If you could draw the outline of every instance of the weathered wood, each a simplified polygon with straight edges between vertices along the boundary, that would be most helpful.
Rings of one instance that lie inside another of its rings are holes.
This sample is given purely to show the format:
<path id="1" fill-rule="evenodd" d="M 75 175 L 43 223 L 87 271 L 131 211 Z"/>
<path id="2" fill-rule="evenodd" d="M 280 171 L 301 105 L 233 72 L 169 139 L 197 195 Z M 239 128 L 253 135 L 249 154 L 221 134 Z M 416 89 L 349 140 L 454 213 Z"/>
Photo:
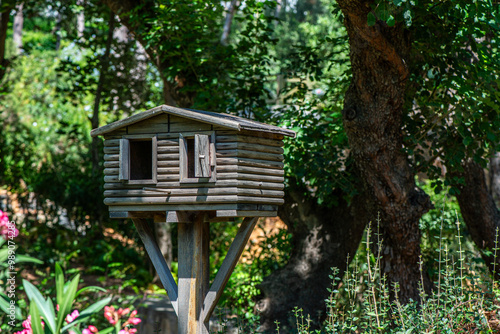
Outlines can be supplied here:
<path id="1" fill-rule="evenodd" d="M 121 139 L 106 139 L 104 142 L 104 147 L 119 146 L 120 140 Z"/>
<path id="2" fill-rule="evenodd" d="M 239 229 L 222 264 L 217 273 L 213 283 L 204 300 L 203 307 L 203 317 L 204 321 L 208 321 L 216 305 L 222 294 L 223 290 L 241 255 L 258 219 L 257 216 L 253 218 L 245 218 L 241 224 Z"/>
<path id="3" fill-rule="evenodd" d="M 119 166 L 119 161 L 105 161 L 104 164 L 104 168 L 118 168 Z"/>
<path id="4" fill-rule="evenodd" d="M 119 170 L 121 169 L 118 168 L 105 168 L 103 172 L 105 176 L 106 175 L 117 175 L 119 174 Z"/>
<path id="5" fill-rule="evenodd" d="M 107 161 L 119 161 L 119 154 L 112 154 L 114 155 L 105 154 L 104 156 L 104 160 Z"/>
<path id="6" fill-rule="evenodd" d="M 282 140 L 269 139 L 256 137 L 247 136 L 239 135 L 236 133 L 233 135 L 218 135 L 217 138 L 217 142 L 225 142 L 223 143 L 230 142 L 248 142 L 270 146 L 280 147 L 284 146 L 284 144 Z"/>
<path id="7" fill-rule="evenodd" d="M 91 131 L 91 136 L 93 137 L 113 132 L 130 124 L 132 124 L 140 121 L 154 116 L 154 115 L 163 113 L 160 106 L 158 106 L 149 110 L 145 112 L 133 115 L 125 119 L 114 122 Z"/>
<path id="8" fill-rule="evenodd" d="M 198 134 L 194 136 L 195 140 L 195 177 L 211 177 L 210 151 L 210 144 L 208 135 L 202 135 Z"/>
<path id="9" fill-rule="evenodd" d="M 115 190 L 104 190 L 104 197 L 132 197 L 134 196 L 139 197 L 143 196 L 148 197 L 158 197 L 162 196 L 165 197 L 165 193 L 168 192 L 169 196 L 206 195 L 239 195 L 282 198 L 284 195 L 284 191 L 274 190 L 243 188 L 232 187 L 224 188 L 195 188 L 179 189 L 151 188 L 145 187 L 144 189 L 136 190 L 125 189 Z"/>
<path id="10" fill-rule="evenodd" d="M 168 211 L 166 214 L 166 222 L 169 223 L 185 223 L 190 222 L 190 217 L 187 212 L 183 211 Z"/>
<path id="11" fill-rule="evenodd" d="M 284 177 L 282 176 L 263 175 L 255 174 L 239 173 L 241 172 L 235 173 L 220 173 L 219 171 L 218 175 L 218 179 L 221 180 L 228 180 L 232 179 L 245 180 L 251 180 L 255 181 L 283 183 L 284 181 Z"/>
<path id="12" fill-rule="evenodd" d="M 152 204 L 179 204 L 212 203 L 226 203 L 228 202 L 235 203 L 238 201 L 238 197 L 235 195 L 220 196 L 204 195 L 197 196 L 193 196 L 165 197 L 119 197 L 115 198 L 113 197 L 109 197 L 104 199 L 104 204 L 109 205 L 126 205 L 145 204 L 143 205 Z"/>
<path id="13" fill-rule="evenodd" d="M 180 134 L 179 137 L 179 157 L 178 162 L 179 160 L 180 174 L 180 180 L 188 178 L 188 147 L 187 138 L 183 136 L 185 135 Z"/>
<path id="14" fill-rule="evenodd" d="M 121 139 L 120 141 L 119 152 L 119 166 L 118 181 L 127 180 L 129 179 L 130 175 L 130 151 L 129 140 L 127 139 Z M 106 180 L 106 176 L 105 178 L 105 182 L 109 182 L 107 181 Z"/>
<path id="15" fill-rule="evenodd" d="M 179 153 L 169 153 L 167 154 L 158 154 L 158 161 L 167 160 L 174 160 L 179 161 Z"/>
<path id="16" fill-rule="evenodd" d="M 263 160 L 275 161 L 282 162 L 284 158 L 282 154 L 273 154 L 269 153 L 257 152 L 245 150 L 236 149 L 234 150 L 217 150 L 216 153 L 217 158 L 239 157 L 240 158 L 249 158 Z"/>
<path id="17" fill-rule="evenodd" d="M 221 218 L 228 217 L 276 217 L 277 215 L 277 211 L 253 211 L 231 210 L 217 210 L 216 212 L 216 216 Z"/>
<path id="18" fill-rule="evenodd" d="M 280 205 L 284 203 L 284 200 L 280 198 L 251 196 L 227 195 L 223 196 L 211 195 L 198 195 L 196 196 L 175 196 L 161 197 L 159 196 L 155 197 L 151 196 L 145 197 L 109 197 L 104 199 L 104 204 L 109 205 L 135 205 L 164 204 L 190 204 L 221 203 L 258 203 L 275 204 Z"/>
<path id="19" fill-rule="evenodd" d="M 203 301 L 208 290 L 209 270 L 209 224 L 203 221 L 203 215 L 198 214 L 192 222 L 178 225 L 178 290 L 181 297 L 179 301 L 179 310 L 178 314 L 179 334 L 209 334 L 208 321 L 203 316 L 202 309 Z"/>
<path id="20" fill-rule="evenodd" d="M 158 139 L 165 140 L 172 140 L 179 139 L 180 135 L 180 133 L 178 132 L 172 132 L 170 133 L 158 133 Z M 181 135 L 182 134 L 186 137 L 194 137 L 195 134 L 205 134 L 209 135 L 214 132 L 211 129 L 210 131 L 206 130 L 201 130 L 203 131 L 182 131 Z"/>
<path id="21" fill-rule="evenodd" d="M 141 239 L 162 283 L 166 290 L 169 298 L 176 313 L 179 314 L 178 287 L 164 258 L 158 246 L 153 233 L 145 219 L 134 218 L 133 221 L 136 228 Z"/>
<path id="22" fill-rule="evenodd" d="M 168 132 L 168 115 L 164 114 L 161 114 L 146 120 L 141 121 L 127 126 L 127 134 L 143 134 L 164 132 Z"/>
<path id="23" fill-rule="evenodd" d="M 216 149 L 219 150 L 241 149 L 251 151 L 268 153 L 275 154 L 283 154 L 284 152 L 283 148 L 274 146 L 269 146 L 260 144 L 252 143 L 235 142 L 231 143 L 216 143 Z"/>
<path id="24" fill-rule="evenodd" d="M 191 131 L 189 132 L 205 131 L 209 131 L 213 128 L 210 124 L 198 122 L 193 122 L 189 120 L 184 119 L 180 119 L 183 121 L 173 122 L 171 122 L 170 127 L 170 132 L 184 132 Z M 171 117 L 171 119 L 176 119 L 175 117 Z"/>
<path id="25" fill-rule="evenodd" d="M 159 154 L 170 153 L 178 153 L 179 151 L 179 147 L 177 146 L 159 146 L 157 150 Z"/>
<path id="26" fill-rule="evenodd" d="M 122 212 L 126 211 L 133 212 L 140 212 L 147 213 L 145 212 L 164 211 L 164 212 L 171 211 L 207 211 L 228 210 L 251 211 L 277 211 L 277 206 L 268 204 L 232 203 L 227 203 L 223 204 L 197 204 L 195 207 L 191 204 L 185 204 L 139 205 L 131 205 L 109 206 L 109 212 Z"/>
<path id="27" fill-rule="evenodd" d="M 179 181 L 180 178 L 178 174 L 161 174 L 157 175 L 157 180 L 161 182 L 164 181 Z"/>
<path id="28" fill-rule="evenodd" d="M 156 183 L 156 187 L 169 189 L 174 187 L 189 188 L 226 187 L 231 187 L 235 186 L 245 188 L 263 189 L 278 190 L 284 189 L 284 183 L 263 182 L 244 180 L 220 180 L 216 182 L 185 183 L 177 182 L 160 182 Z M 143 189 L 139 184 L 129 184 L 121 183 L 117 181 L 106 181 L 104 187 L 105 190 L 122 189 Z"/>
<path id="29" fill-rule="evenodd" d="M 211 135 L 210 146 L 210 165 L 211 167 L 215 167 L 216 165 L 216 147 L 215 149 L 216 142 L 216 138 L 215 133 L 214 131 Z"/>
<path id="30" fill-rule="evenodd" d="M 235 172 L 249 173 L 251 174 L 266 175 L 283 176 L 284 174 L 284 170 L 253 167 L 243 166 L 228 165 L 224 165 L 222 166 L 218 166 L 216 170 L 220 173 Z"/>
<path id="31" fill-rule="evenodd" d="M 149 194 L 149 196 L 151 196 L 151 192 L 154 193 L 158 193 L 163 195 L 164 197 L 166 192 L 167 193 L 170 194 L 172 190 L 168 189 L 144 187 L 141 195 Z M 127 196 L 131 196 L 133 191 L 124 191 L 129 195 Z"/>
<path id="32" fill-rule="evenodd" d="M 177 146 L 179 145 L 178 134 L 175 134 L 175 137 L 171 139 L 158 140 L 158 142 L 157 143 L 159 147 L 162 146 Z M 158 137 L 160 137 L 159 135 Z"/>
<path id="33" fill-rule="evenodd" d="M 159 168 L 158 169 L 158 174 L 175 174 L 179 175 L 180 171 L 180 168 L 178 167 L 170 167 L 166 168 L 163 167 Z"/>
<path id="34" fill-rule="evenodd" d="M 106 154 L 118 154 L 120 150 L 120 147 L 118 146 L 111 146 L 107 147 L 104 147 L 103 152 Z"/>
<path id="35" fill-rule="evenodd" d="M 277 140 L 281 140 L 285 137 L 281 134 L 278 134 L 270 132 L 250 131 L 242 130 L 236 133 L 240 135 L 259 138 L 263 138 Z M 219 135 L 234 135 L 235 133 L 234 131 L 226 130 L 221 130 L 217 131 L 218 136 Z"/>
<path id="36" fill-rule="evenodd" d="M 118 184 L 122 184 L 121 188 L 122 187 L 124 187 L 132 185 L 144 185 L 148 184 L 149 185 L 156 184 L 158 180 L 163 180 L 170 179 L 169 175 L 160 175 L 159 178 L 154 173 L 153 175 L 154 179 L 136 180 L 129 180 L 125 182 Z M 123 180 L 119 180 L 119 175 L 105 175 L 104 180 L 106 184 L 116 183 L 121 181 Z M 177 178 L 172 178 L 172 180 L 178 180 L 178 176 Z"/>
<path id="37" fill-rule="evenodd" d="M 157 162 L 158 167 L 179 167 L 179 161 L 177 160 L 162 160 Z"/>
<path id="38" fill-rule="evenodd" d="M 255 167 L 275 169 L 283 169 L 284 165 L 283 162 L 279 162 L 264 160 L 237 157 L 232 158 L 217 158 L 217 166 L 226 165 L 237 165 Z"/>

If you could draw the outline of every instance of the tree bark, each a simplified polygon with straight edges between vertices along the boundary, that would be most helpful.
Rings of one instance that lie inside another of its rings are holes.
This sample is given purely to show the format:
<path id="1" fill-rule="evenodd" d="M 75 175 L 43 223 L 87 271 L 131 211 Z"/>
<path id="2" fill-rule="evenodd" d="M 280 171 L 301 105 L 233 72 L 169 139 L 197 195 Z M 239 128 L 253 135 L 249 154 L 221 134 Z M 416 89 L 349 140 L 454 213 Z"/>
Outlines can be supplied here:
<path id="1" fill-rule="evenodd" d="M 91 120 L 92 129 L 99 128 L 99 121 L 100 105 L 103 88 L 107 70 L 109 66 L 109 57 L 113 40 L 113 36 L 115 21 L 114 14 L 110 13 L 108 24 L 108 33 L 106 42 L 105 51 L 100 63 L 100 70 L 97 89 L 96 88 L 96 92 L 94 104 L 93 113 Z M 91 146 L 92 166 L 92 172 L 94 176 L 101 175 L 99 174 L 100 158 L 100 147 L 101 139 L 97 137 L 93 137 Z"/>
<path id="2" fill-rule="evenodd" d="M 319 328 L 326 315 L 326 307 L 325 300 L 329 295 L 328 289 L 333 283 L 329 276 L 332 267 L 339 268 L 339 277 L 343 276 L 349 261 L 353 258 L 359 245 L 366 223 L 370 221 L 370 212 L 366 211 L 365 199 L 358 197 L 353 200 L 351 206 L 342 199 L 337 207 L 328 208 L 318 205 L 316 199 L 303 197 L 307 190 L 299 186 L 286 193 L 284 205 L 280 208 L 279 215 L 286 224 L 292 236 L 292 253 L 286 266 L 274 272 L 263 280 L 259 287 L 261 293 L 258 297 L 256 308 L 261 317 L 261 329 L 267 333 L 276 333 L 275 320 L 279 321 L 281 331 L 288 333 L 295 327 L 292 312 L 295 307 L 302 308 L 305 315 L 309 315 L 313 321 L 311 325 L 313 329 Z M 342 198 L 341 193 L 336 191 L 337 198 Z"/>
<path id="3" fill-rule="evenodd" d="M 225 21 L 223 28 L 223 32 L 221 38 L 221 44 L 225 46 L 227 45 L 229 40 L 229 36 L 231 31 L 232 22 L 236 11 L 239 5 L 239 0 L 232 0 L 227 10 Z"/>
<path id="4" fill-rule="evenodd" d="M 488 176 L 489 180 L 488 185 L 489 192 L 493 199 L 497 207 L 500 205 L 500 153 L 496 152 L 490 159 L 488 171 Z"/>
<path id="5" fill-rule="evenodd" d="M 20 53 L 22 50 L 23 45 L 22 40 L 23 25 L 24 21 L 23 12 L 23 4 L 25 3 L 21 3 L 16 6 L 16 14 L 14 18 L 13 27 L 13 40 L 16 54 Z"/>
<path id="6" fill-rule="evenodd" d="M 0 82 L 2 81 L 4 76 L 5 76 L 6 70 L 8 66 L 8 61 L 5 57 L 5 45 L 10 14 L 11 10 L 14 8 L 14 4 L 9 6 L 6 6 L 0 14 Z M 1 90 L 3 90 L 3 84 Z"/>
<path id="7" fill-rule="evenodd" d="M 381 216 L 380 231 L 383 243 L 381 266 L 382 272 L 387 275 L 389 282 L 399 282 L 400 288 L 399 299 L 403 302 L 419 299 L 418 284 L 420 280 L 419 262 L 421 234 L 419 228 L 419 218 L 432 207 L 427 195 L 415 185 L 415 175 L 410 166 L 403 148 L 402 116 L 406 85 L 409 74 L 405 61 L 409 52 L 410 41 L 401 22 L 390 28 L 383 22 L 379 21 L 372 27 L 368 26 L 367 19 L 372 1 L 358 1 L 338 0 L 345 19 L 344 23 L 348 33 L 350 46 L 350 56 L 353 78 L 345 97 L 343 116 L 343 121 L 352 155 L 364 185 L 362 191 L 376 200 L 376 209 Z"/>
<path id="8" fill-rule="evenodd" d="M 456 195 L 461 211 L 462 216 L 465 222 L 471 237 L 479 249 L 483 250 L 482 257 L 492 273 L 494 272 L 496 281 L 500 279 L 500 252 L 497 252 L 496 259 L 494 255 L 495 241 L 500 245 L 500 213 L 491 194 L 488 190 L 484 169 L 476 162 L 470 160 L 465 162 L 463 166 L 464 170 L 458 175 L 464 178 L 464 184 L 457 185 L 461 193 Z M 492 253 L 483 252 L 487 250 Z"/>
<path id="9" fill-rule="evenodd" d="M 83 8 L 77 15 L 77 37 L 79 38 L 83 38 L 83 36 L 85 28 L 85 14 Z M 77 6 L 84 6 L 85 4 L 84 0 L 77 0 Z"/>

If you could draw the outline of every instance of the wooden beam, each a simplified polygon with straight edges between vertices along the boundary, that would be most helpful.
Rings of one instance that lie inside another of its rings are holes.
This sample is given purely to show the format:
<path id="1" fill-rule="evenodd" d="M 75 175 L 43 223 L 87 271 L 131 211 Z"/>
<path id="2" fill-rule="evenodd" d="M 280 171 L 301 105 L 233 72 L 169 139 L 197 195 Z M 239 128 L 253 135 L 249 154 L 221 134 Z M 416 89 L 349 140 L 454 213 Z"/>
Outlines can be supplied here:
<path id="1" fill-rule="evenodd" d="M 167 292 L 169 298 L 176 313 L 179 314 L 178 305 L 178 288 L 176 283 L 167 264 L 161 251 L 158 246 L 153 233 L 146 220 L 147 219 L 135 218 L 133 220 L 140 237 L 144 244 L 147 252 L 159 276 L 161 281 Z"/>
<path id="2" fill-rule="evenodd" d="M 209 224 L 205 222 L 203 213 L 197 213 L 189 223 L 178 225 L 178 288 L 179 293 L 178 334 L 209 334 L 209 325 L 208 320 L 204 321 L 202 306 L 208 289 L 209 269 Z"/>
<path id="3" fill-rule="evenodd" d="M 213 283 L 205 298 L 203 308 L 203 317 L 204 321 L 208 322 L 215 307 L 222 294 L 223 290 L 241 255 L 259 217 L 247 217 L 242 222 L 238 231 L 220 268 L 218 271 Z"/>

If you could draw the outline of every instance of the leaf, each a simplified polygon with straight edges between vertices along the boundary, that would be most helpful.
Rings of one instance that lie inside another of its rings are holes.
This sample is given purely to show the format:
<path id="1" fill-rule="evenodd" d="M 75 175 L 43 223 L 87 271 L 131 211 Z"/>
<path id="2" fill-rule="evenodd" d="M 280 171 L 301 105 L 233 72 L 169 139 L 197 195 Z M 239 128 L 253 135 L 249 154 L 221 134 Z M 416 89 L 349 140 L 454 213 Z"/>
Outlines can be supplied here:
<path id="1" fill-rule="evenodd" d="M 101 287 L 97 286 L 87 286 L 77 291 L 75 298 L 79 296 L 82 293 L 89 290 L 101 291 L 102 292 L 107 292 L 107 290 Z"/>
<path id="2" fill-rule="evenodd" d="M 20 263 L 25 262 L 32 263 L 43 264 L 44 262 L 40 260 L 33 257 L 32 257 L 25 255 L 17 255 L 16 253 L 16 263 Z"/>
<path id="3" fill-rule="evenodd" d="M 100 334 L 104 334 L 111 333 L 114 329 L 114 327 L 110 327 L 104 330 L 99 331 Z"/>
<path id="4" fill-rule="evenodd" d="M 396 24 L 396 20 L 395 19 L 391 14 L 387 21 L 387 25 L 390 27 L 392 27 Z"/>
<path id="5" fill-rule="evenodd" d="M 368 27 L 369 26 L 374 26 L 376 22 L 376 18 L 374 14 L 371 12 L 369 12 L 367 18 Z"/>
<path id="6" fill-rule="evenodd" d="M 61 304 L 59 304 L 59 314 L 57 328 L 57 333 L 59 333 L 66 315 L 71 311 L 71 308 L 75 299 L 79 281 L 80 277 L 80 274 L 78 274 L 65 286 L 63 298 Z"/>
<path id="7" fill-rule="evenodd" d="M 32 300 L 30 304 L 31 325 L 33 332 L 33 334 L 44 334 L 44 331 L 41 322 L 40 314 L 37 306 L 36 302 Z"/>
<path id="8" fill-rule="evenodd" d="M 56 296 L 57 304 L 60 305 L 62 304 L 64 293 L 64 286 L 65 284 L 64 279 L 64 275 L 61 267 L 59 263 L 56 262 L 55 267 L 55 271 L 56 291 Z"/>
<path id="9" fill-rule="evenodd" d="M 49 299 L 45 300 L 39 290 L 32 284 L 28 280 L 23 280 L 23 284 L 24 288 L 29 300 L 36 304 L 39 311 L 44 318 L 46 324 L 52 333 L 55 333 L 55 314 L 53 308 L 50 307 L 49 303 Z"/>

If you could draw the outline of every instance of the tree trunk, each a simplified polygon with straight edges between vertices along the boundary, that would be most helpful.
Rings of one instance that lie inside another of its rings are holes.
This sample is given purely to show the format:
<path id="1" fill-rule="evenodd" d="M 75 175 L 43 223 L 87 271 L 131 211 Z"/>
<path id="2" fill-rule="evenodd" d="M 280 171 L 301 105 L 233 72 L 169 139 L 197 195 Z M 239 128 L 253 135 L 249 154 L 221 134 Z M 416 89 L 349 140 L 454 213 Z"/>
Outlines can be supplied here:
<path id="1" fill-rule="evenodd" d="M 21 3 L 16 6 L 16 14 L 14 18 L 13 27 L 13 40 L 15 48 L 15 53 L 17 54 L 21 52 L 22 50 L 23 45 L 22 40 L 23 24 L 24 20 L 23 13 L 23 3 Z"/>
<path id="2" fill-rule="evenodd" d="M 5 56 L 5 45 L 10 14 L 11 10 L 14 8 L 14 5 L 3 7 L 4 10 L 0 13 L 0 83 L 5 75 L 8 64 L 8 62 Z M 4 85 L 1 85 L 0 91 L 3 91 Z"/>
<path id="3" fill-rule="evenodd" d="M 492 196 L 497 208 L 500 204 L 500 153 L 496 152 L 494 156 L 490 158 L 489 166 L 488 171 L 489 183 L 489 187 L 488 187 L 490 195 Z"/>
<path id="4" fill-rule="evenodd" d="M 259 287 L 261 291 L 257 303 L 256 308 L 261 317 L 261 329 L 267 333 L 276 333 L 275 320 L 279 321 L 281 332 L 289 333 L 295 327 L 292 312 L 295 306 L 303 309 L 304 314 L 310 315 L 313 321 L 312 328 L 317 329 L 321 324 L 326 314 L 326 307 L 325 300 L 329 295 L 328 289 L 333 283 L 329 276 L 332 267 L 337 267 L 341 278 L 348 264 L 347 259 L 352 260 L 359 245 L 365 225 L 370 220 L 369 213 L 365 209 L 364 201 L 359 198 L 355 198 L 350 206 L 345 201 L 341 200 L 338 206 L 330 208 L 318 205 L 316 199 L 303 197 L 306 189 L 296 188 L 287 192 L 284 205 L 280 208 L 279 215 L 287 225 L 292 237 L 292 251 L 289 261 L 286 266 L 274 272 L 263 280 Z M 337 197 L 342 198 L 338 191 Z"/>
<path id="5" fill-rule="evenodd" d="M 101 60 L 100 65 L 100 70 L 98 84 L 96 92 L 93 113 L 91 120 L 92 129 L 99 128 L 99 121 L 100 105 L 103 88 L 107 70 L 109 66 L 109 58 L 113 37 L 114 27 L 115 23 L 114 14 L 110 13 L 108 24 L 108 33 L 106 43 L 105 52 Z M 92 172 L 94 176 L 99 175 L 100 157 L 100 145 L 101 139 L 97 137 L 93 137 L 91 146 L 92 166 Z"/>
<path id="6" fill-rule="evenodd" d="M 227 45 L 229 40 L 229 36 L 231 31 L 232 22 L 236 11 L 239 5 L 239 0 L 232 0 L 227 10 L 225 21 L 223 28 L 223 32 L 221 38 L 221 44 L 225 46 Z"/>
<path id="7" fill-rule="evenodd" d="M 464 171 L 458 175 L 464 178 L 464 184 L 458 185 L 460 192 L 456 197 L 460 207 L 462 216 L 466 224 L 472 239 L 479 248 L 484 251 L 491 251 L 491 253 L 486 252 L 482 252 L 482 257 L 490 269 L 492 273 L 495 272 L 495 279 L 500 280 L 500 252 L 497 252 L 496 258 L 494 257 L 495 241 L 500 245 L 500 213 L 495 203 L 493 196 L 489 193 L 483 168 L 475 162 L 470 160 L 463 165 Z"/>
<path id="8" fill-rule="evenodd" d="M 82 8 L 77 14 L 77 37 L 79 38 L 83 38 L 83 36 L 85 28 L 85 16 L 84 11 Z M 84 0 L 77 0 L 77 6 L 83 6 L 85 5 Z"/>
<path id="9" fill-rule="evenodd" d="M 409 74 L 405 61 L 410 47 L 410 41 L 401 22 L 390 28 L 383 22 L 379 21 L 371 28 L 367 23 L 367 16 L 370 11 L 370 2 L 339 0 L 338 2 L 344 15 L 350 44 L 350 56 L 353 78 L 345 97 L 343 116 L 343 121 L 352 155 L 364 185 L 362 191 L 375 199 L 381 220 L 380 229 L 383 245 L 382 272 L 386 274 L 389 282 L 399 282 L 400 288 L 399 298 L 403 302 L 419 299 L 418 284 L 420 280 L 419 264 L 421 234 L 419 228 L 419 218 L 432 207 L 427 195 L 415 185 L 415 173 L 411 170 L 406 154 L 403 149 L 402 126 L 403 107 L 406 84 Z"/>

